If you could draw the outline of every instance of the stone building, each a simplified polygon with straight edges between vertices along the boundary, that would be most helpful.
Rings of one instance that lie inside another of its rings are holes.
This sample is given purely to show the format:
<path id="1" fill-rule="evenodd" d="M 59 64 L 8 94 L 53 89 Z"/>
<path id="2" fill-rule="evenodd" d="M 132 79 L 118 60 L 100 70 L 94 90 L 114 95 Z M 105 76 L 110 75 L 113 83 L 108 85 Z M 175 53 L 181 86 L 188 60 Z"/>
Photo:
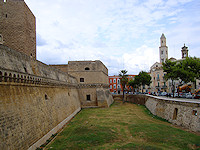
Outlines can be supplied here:
<path id="1" fill-rule="evenodd" d="M 165 73 L 163 71 L 162 66 L 162 62 L 165 62 L 168 57 L 168 48 L 166 44 L 166 38 L 164 34 L 162 34 L 160 38 L 160 45 L 159 50 L 160 58 L 160 62 L 157 62 L 153 64 L 150 68 L 150 73 L 152 80 L 152 82 L 150 86 L 150 92 L 158 92 L 163 91 L 168 92 L 168 83 L 164 78 Z"/>
<path id="2" fill-rule="evenodd" d="M 113 101 L 109 91 L 108 74 L 108 70 L 106 66 L 99 60 L 94 60 L 96 61 L 69 61 L 67 65 L 51 65 L 49 66 L 55 67 L 65 72 L 66 72 L 77 79 L 79 90 L 79 95 L 82 107 L 99 106 L 109 106 L 112 101 Z"/>
<path id="3" fill-rule="evenodd" d="M 166 44 L 166 38 L 164 34 L 162 34 L 160 38 L 160 44 L 161 46 L 159 47 L 160 61 L 153 64 L 150 68 L 150 74 L 152 78 L 152 82 L 150 86 L 150 91 L 153 92 L 165 92 L 172 93 L 172 81 L 170 80 L 166 81 L 164 78 L 165 72 L 163 72 L 162 65 L 162 63 L 166 61 L 167 58 L 168 60 L 168 52 L 168 48 Z M 179 62 L 183 60 L 189 56 L 188 53 L 188 47 L 185 46 L 185 43 L 181 50 L 182 57 L 181 59 L 177 59 L 173 58 L 174 57 L 169 58 L 169 60 L 175 62 Z M 199 85 L 199 80 L 196 80 L 196 88 L 193 83 L 187 83 L 193 87 L 192 93 L 193 91 L 194 93 L 194 89 L 198 89 L 200 84 Z M 178 84 L 179 86 L 179 81 L 177 80 L 175 81 L 173 81 L 173 83 L 175 86 L 175 92 L 177 92 Z"/>
<path id="4" fill-rule="evenodd" d="M 57 68 L 45 64 L 37 60 L 36 59 L 36 41 L 35 18 L 30 10 L 23 0 L 0 0 L 0 102 L 0 149 L 25 149 L 34 150 L 46 142 L 51 136 L 55 134 L 71 119 L 80 111 L 82 107 L 109 107 L 113 100 L 112 96 L 109 91 L 108 78 L 108 71 L 104 64 L 100 61 L 73 61 L 66 65 L 57 65 Z"/>
<path id="5" fill-rule="evenodd" d="M 2 37 L 3 35 L 4 45 L 8 46 L 8 47 L 21 52 L 36 59 L 36 28 L 35 17 L 28 7 L 24 1 L 25 0 L 0 0 L 0 33 Z"/>

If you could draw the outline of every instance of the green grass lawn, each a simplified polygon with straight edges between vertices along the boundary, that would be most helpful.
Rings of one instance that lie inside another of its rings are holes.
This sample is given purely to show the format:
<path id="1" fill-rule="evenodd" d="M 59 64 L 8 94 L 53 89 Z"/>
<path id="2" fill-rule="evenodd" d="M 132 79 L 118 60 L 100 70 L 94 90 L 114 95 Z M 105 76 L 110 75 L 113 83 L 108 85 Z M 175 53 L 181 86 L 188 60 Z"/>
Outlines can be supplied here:
<path id="1" fill-rule="evenodd" d="M 83 109 L 64 129 L 56 138 L 51 144 L 46 147 L 46 149 L 55 150 L 64 150 L 68 149 L 72 150 L 85 149 L 141 149 L 147 150 L 168 149 L 174 150 L 177 149 L 200 149 L 200 136 L 182 130 L 174 127 L 169 123 L 155 118 L 151 115 L 149 115 L 145 107 L 129 103 L 122 104 L 120 101 L 116 101 L 110 108 L 99 108 Z"/>

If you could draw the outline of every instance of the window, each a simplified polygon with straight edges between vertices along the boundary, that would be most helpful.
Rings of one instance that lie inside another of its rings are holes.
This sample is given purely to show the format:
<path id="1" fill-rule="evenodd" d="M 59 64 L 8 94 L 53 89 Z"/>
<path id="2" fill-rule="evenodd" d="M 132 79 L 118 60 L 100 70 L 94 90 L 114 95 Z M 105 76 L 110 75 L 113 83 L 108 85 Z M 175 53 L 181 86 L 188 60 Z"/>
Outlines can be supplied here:
<path id="1" fill-rule="evenodd" d="M 48 100 L 48 97 L 46 93 L 45 96 L 45 100 Z"/>
<path id="2" fill-rule="evenodd" d="M 117 79 L 117 84 L 120 84 L 120 79 Z"/>
<path id="3" fill-rule="evenodd" d="M 159 80 L 159 74 L 157 74 L 157 80 Z"/>
<path id="4" fill-rule="evenodd" d="M 110 79 L 110 83 L 112 83 L 112 79 Z"/>
<path id="5" fill-rule="evenodd" d="M 159 86 L 159 81 L 158 83 L 158 88 Z"/>
<path id="6" fill-rule="evenodd" d="M 110 85 L 110 89 L 112 89 L 112 85 Z"/>
<path id="7" fill-rule="evenodd" d="M 84 78 L 80 78 L 80 82 L 84 82 Z"/>
<path id="8" fill-rule="evenodd" d="M 118 85 L 117 88 L 120 88 L 120 85 Z"/>
<path id="9" fill-rule="evenodd" d="M 163 54 L 163 51 L 161 51 L 161 54 Z"/>
<path id="10" fill-rule="evenodd" d="M 86 95 L 86 99 L 87 101 L 91 101 L 90 96 L 91 95 Z"/>
<path id="11" fill-rule="evenodd" d="M 116 79 L 113 79 L 113 82 L 116 83 Z"/>
<path id="12" fill-rule="evenodd" d="M 116 89 L 116 84 L 114 84 L 114 89 Z"/>
<path id="13" fill-rule="evenodd" d="M 90 70 L 90 68 L 86 67 L 85 70 Z"/>

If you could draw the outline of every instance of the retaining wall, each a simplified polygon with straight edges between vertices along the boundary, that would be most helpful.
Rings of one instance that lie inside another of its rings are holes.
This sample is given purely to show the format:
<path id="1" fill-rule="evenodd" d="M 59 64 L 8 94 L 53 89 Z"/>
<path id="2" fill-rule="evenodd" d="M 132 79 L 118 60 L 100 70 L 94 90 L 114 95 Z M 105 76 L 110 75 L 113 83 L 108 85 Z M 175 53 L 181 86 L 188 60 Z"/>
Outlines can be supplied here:
<path id="1" fill-rule="evenodd" d="M 192 131 L 199 132 L 200 132 L 200 100 L 186 99 L 180 99 L 163 97 L 159 97 L 148 95 L 126 95 L 124 100 L 138 104 L 145 105 L 151 112 L 151 113 L 169 121 L 170 122 L 179 126 L 181 126 L 187 128 Z M 122 99 L 122 95 L 113 95 L 114 99 Z"/>
<path id="2" fill-rule="evenodd" d="M 200 132 L 200 100 L 195 100 L 179 99 L 175 99 L 162 97 L 148 96 L 147 100 L 145 104 L 145 105 L 152 113 L 153 114 L 165 119 L 174 124 L 187 128 L 192 131 L 199 132 Z"/>

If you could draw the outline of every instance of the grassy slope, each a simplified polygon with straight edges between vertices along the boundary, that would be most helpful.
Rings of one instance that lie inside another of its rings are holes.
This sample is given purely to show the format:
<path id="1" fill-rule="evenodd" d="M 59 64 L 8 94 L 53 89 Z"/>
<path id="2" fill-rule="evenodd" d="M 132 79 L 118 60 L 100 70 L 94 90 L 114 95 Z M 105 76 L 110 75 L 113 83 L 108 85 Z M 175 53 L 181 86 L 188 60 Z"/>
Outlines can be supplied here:
<path id="1" fill-rule="evenodd" d="M 172 127 L 172 125 L 168 123 L 154 118 L 148 114 L 144 107 L 138 106 L 134 104 L 127 103 L 123 104 L 117 100 L 110 108 L 106 109 L 85 109 L 80 112 L 66 127 L 63 132 L 59 134 L 54 142 L 47 146 L 47 148 L 52 150 L 79 149 L 149 149 L 147 150 L 156 149 L 198 149 L 198 146 L 200 146 L 200 136 Z"/>

